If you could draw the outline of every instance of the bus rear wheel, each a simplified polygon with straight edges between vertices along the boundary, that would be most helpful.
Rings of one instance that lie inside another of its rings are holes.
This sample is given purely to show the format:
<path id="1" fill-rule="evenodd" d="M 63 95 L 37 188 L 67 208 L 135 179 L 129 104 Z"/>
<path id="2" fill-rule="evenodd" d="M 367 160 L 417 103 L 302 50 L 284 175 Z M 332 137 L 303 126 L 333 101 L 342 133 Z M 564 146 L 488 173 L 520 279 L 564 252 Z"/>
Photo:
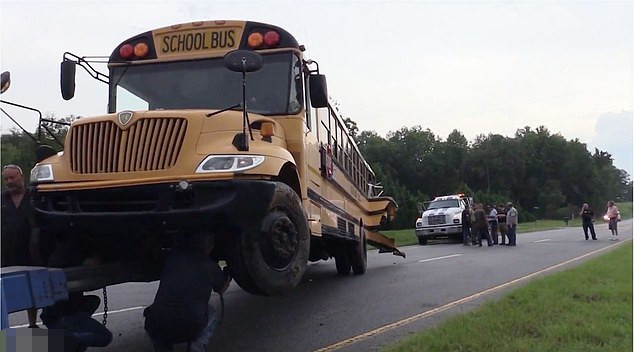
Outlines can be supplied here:
<path id="1" fill-rule="evenodd" d="M 257 228 L 243 231 L 240 241 L 240 255 L 245 268 L 248 279 L 243 281 L 251 281 L 259 290 L 268 295 L 283 294 L 296 286 L 300 281 L 306 269 L 309 255 L 310 235 L 308 224 L 300 199 L 293 189 L 285 184 L 277 182 L 274 194 L 267 214 Z"/>
<path id="2" fill-rule="evenodd" d="M 361 228 L 360 232 L 360 237 L 358 242 L 351 245 L 349 253 L 350 253 L 351 265 L 354 275 L 362 275 L 365 273 L 367 266 L 367 246 L 365 236 L 365 231 Z"/>
<path id="3" fill-rule="evenodd" d="M 348 243 L 344 243 L 337 251 L 334 257 L 337 271 L 337 274 L 341 276 L 345 276 L 349 274 L 351 270 L 350 252 L 348 249 Z"/>

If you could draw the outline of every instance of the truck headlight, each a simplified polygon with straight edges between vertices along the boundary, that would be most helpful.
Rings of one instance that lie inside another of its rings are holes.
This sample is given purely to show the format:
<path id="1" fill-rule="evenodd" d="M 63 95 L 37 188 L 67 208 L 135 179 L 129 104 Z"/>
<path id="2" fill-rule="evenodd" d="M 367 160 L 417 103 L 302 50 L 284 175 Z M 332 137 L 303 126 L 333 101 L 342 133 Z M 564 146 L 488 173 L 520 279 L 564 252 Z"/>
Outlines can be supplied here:
<path id="1" fill-rule="evenodd" d="M 30 181 L 32 183 L 37 183 L 50 181 L 54 181 L 53 169 L 51 164 L 38 164 L 31 170 Z"/>
<path id="2" fill-rule="evenodd" d="M 416 225 L 414 226 L 418 227 L 422 227 L 423 224 L 422 219 L 419 218 L 418 220 L 417 218 Z"/>
<path id="3" fill-rule="evenodd" d="M 238 172 L 247 170 L 255 167 L 259 165 L 264 161 L 265 157 L 257 155 L 209 155 L 199 165 L 196 170 L 196 173 L 230 172 Z"/>

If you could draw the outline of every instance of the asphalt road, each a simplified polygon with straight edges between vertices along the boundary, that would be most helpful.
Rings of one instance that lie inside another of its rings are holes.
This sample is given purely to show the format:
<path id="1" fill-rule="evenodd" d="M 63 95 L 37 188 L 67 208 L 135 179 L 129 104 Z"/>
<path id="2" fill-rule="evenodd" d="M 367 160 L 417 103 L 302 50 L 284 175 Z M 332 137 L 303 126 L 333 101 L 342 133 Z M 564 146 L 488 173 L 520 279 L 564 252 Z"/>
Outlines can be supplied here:
<path id="1" fill-rule="evenodd" d="M 622 244 L 632 245 L 632 220 L 620 222 L 619 241 L 611 241 L 606 224 L 597 225 L 598 241 L 585 241 L 581 228 L 564 228 L 548 231 L 518 234 L 518 247 L 496 246 L 466 247 L 459 244 L 438 242 L 425 246 L 410 246 L 402 248 L 407 255 L 406 259 L 373 251 L 368 255 L 368 270 L 364 276 L 337 277 L 333 260 L 318 262 L 310 265 L 302 282 L 291 294 L 283 297 L 260 297 L 247 294 L 233 283 L 225 295 L 226 309 L 222 324 L 212 340 L 209 351 L 313 351 L 317 350 L 360 351 L 373 350 L 389 344 L 411 332 L 423 329 L 440 321 L 447 316 L 472 309 L 486 300 L 496 299 L 503 293 L 536 277 L 567 268 Z M 142 309 L 152 302 L 158 283 L 128 283 L 108 288 L 109 313 L 107 326 L 113 332 L 114 340 L 107 348 L 93 350 L 114 351 L 153 351 L 143 329 Z M 26 323 L 26 313 L 20 312 L 10 315 L 10 321 L 13 326 Z"/>

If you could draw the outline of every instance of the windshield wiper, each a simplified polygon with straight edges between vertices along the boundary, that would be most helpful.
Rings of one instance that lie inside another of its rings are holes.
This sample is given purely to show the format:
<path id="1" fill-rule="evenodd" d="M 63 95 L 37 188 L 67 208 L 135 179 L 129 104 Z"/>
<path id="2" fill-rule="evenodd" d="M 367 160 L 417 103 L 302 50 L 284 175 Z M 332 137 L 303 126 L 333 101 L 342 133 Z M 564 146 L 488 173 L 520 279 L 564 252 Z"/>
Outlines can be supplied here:
<path id="1" fill-rule="evenodd" d="M 223 112 L 237 108 L 242 106 L 241 102 L 236 104 L 231 106 L 214 112 L 206 114 L 207 117 L 210 117 Z"/>

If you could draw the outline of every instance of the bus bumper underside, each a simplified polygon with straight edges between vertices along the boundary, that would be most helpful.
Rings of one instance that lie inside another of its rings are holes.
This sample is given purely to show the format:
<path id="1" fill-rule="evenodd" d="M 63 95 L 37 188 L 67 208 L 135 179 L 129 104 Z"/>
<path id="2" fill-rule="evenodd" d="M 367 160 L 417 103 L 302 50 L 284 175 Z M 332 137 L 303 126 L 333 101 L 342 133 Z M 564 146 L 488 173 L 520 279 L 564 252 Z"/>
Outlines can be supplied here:
<path id="1" fill-rule="evenodd" d="M 142 268 L 137 262 L 160 263 L 164 253 L 163 249 L 170 246 L 183 234 L 204 231 L 216 234 L 216 246 L 213 255 L 220 259 L 224 257 L 224 244 L 243 230 L 259 225 L 261 220 L 266 214 L 275 190 L 275 182 L 259 180 L 225 180 L 221 181 L 198 181 L 185 184 L 176 182 L 159 184 L 98 189 L 43 192 L 35 191 L 33 199 L 38 221 L 42 229 L 42 236 L 56 237 L 56 248 L 62 243 L 73 248 L 72 253 L 79 252 L 85 255 L 61 264 L 57 263 L 57 267 L 72 267 L 80 265 L 87 257 L 94 256 L 99 258 L 99 265 L 108 265 L 110 271 L 114 262 L 125 271 L 135 267 L 156 274 L 156 268 Z M 142 280 L 143 275 L 137 275 L 138 279 L 115 279 L 112 271 L 107 284 L 129 281 L 150 281 L 153 277 Z M 90 278 L 88 271 L 82 269 L 82 278 Z M 136 263 L 131 266 L 124 263 Z"/>

